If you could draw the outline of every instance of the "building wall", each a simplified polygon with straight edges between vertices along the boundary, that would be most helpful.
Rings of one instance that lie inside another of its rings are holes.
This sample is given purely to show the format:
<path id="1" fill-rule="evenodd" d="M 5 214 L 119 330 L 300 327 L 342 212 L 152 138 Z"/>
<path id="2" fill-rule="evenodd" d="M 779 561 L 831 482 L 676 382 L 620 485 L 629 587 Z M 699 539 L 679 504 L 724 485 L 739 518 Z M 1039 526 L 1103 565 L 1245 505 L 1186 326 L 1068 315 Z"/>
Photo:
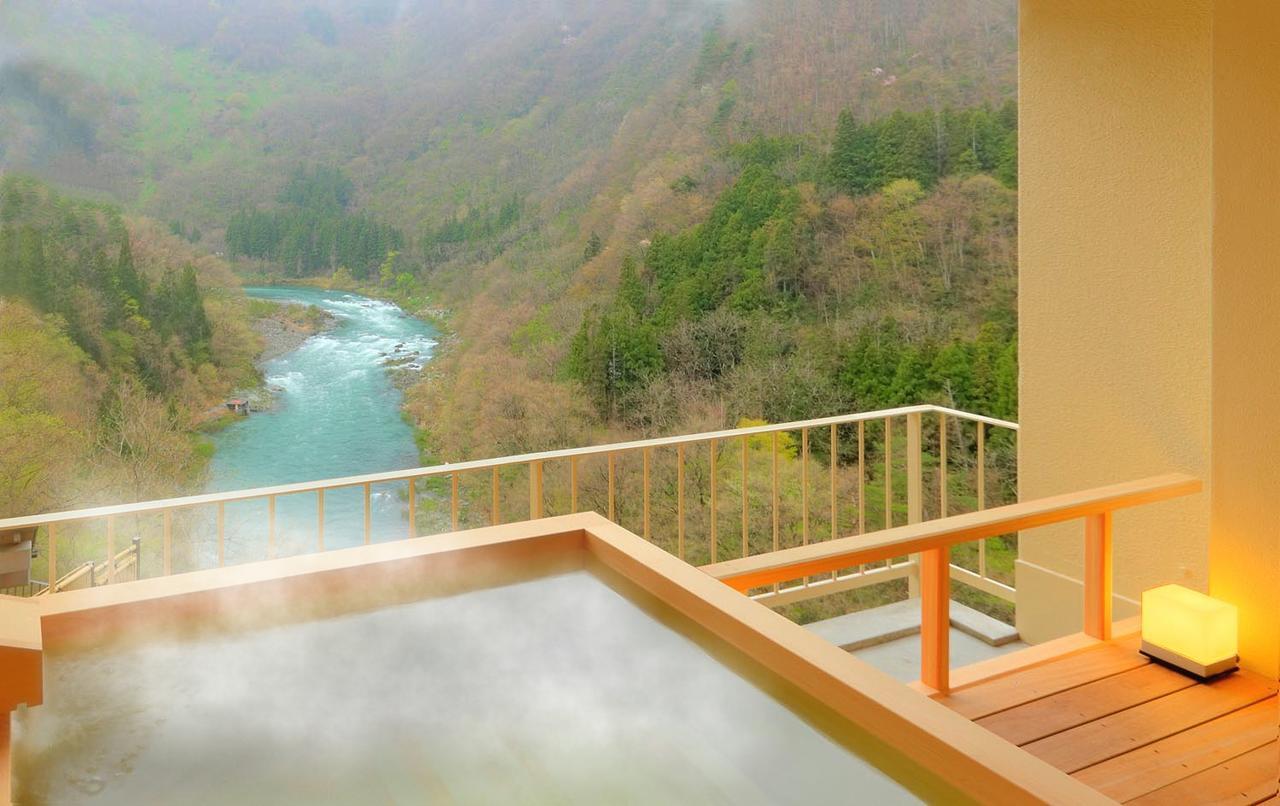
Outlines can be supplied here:
<path id="1" fill-rule="evenodd" d="M 1254 669 L 1280 678 L 1280 437 L 1280 255 L 1280 5 L 1273 0 L 1218 0 L 1214 23 L 1214 99 L 1213 398 L 1210 593 L 1237 604 L 1241 611 L 1241 658 Z"/>
<path id="2" fill-rule="evenodd" d="M 1116 517 L 1115 566 L 1118 616 L 1133 611 L 1132 602 L 1145 587 L 1172 581 L 1203 589 L 1240 607 L 1242 665 L 1280 679 L 1280 508 L 1280 238 L 1280 4 L 1270 0 L 1022 0 L 1021 29 L 1020 325 L 1021 329 L 1020 488 L 1023 499 L 1172 471 L 1190 472 L 1206 481 L 1204 495 L 1123 513 Z M 1080 622 L 1081 528 L 1073 526 L 1023 534 L 1018 572 L 1019 628 L 1033 642 L 1079 629 Z"/>
<path id="3" fill-rule="evenodd" d="M 1212 4 L 1206 0 L 1022 0 L 1020 24 L 1020 493 L 1022 500 L 1175 471 L 1192 472 L 1208 481 L 1211 431 L 1212 95 Z M 1136 599 L 1144 587 L 1173 580 L 1202 589 L 1208 584 L 1209 495 L 1117 514 L 1115 525 L 1115 588 L 1118 596 Z M 1018 625 L 1027 640 L 1040 641 L 1080 629 L 1083 527 L 1070 524 L 1023 533 L 1020 543 Z M 1116 606 L 1117 618 L 1134 611 L 1121 600 Z"/>

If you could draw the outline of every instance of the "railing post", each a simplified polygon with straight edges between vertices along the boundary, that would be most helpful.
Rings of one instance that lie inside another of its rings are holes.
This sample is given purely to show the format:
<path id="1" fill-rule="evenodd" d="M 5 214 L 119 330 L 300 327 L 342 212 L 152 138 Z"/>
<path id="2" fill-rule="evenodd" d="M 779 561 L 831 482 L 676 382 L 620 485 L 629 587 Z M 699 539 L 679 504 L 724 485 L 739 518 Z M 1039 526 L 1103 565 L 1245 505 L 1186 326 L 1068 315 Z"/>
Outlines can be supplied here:
<path id="1" fill-rule="evenodd" d="M 451 528 L 456 531 L 459 526 L 459 480 L 458 473 L 455 472 L 450 474 L 450 518 Z M 416 523 L 412 517 L 410 521 L 411 534 L 416 535 Z"/>
<path id="2" fill-rule="evenodd" d="M 907 498 L 908 524 L 920 523 L 923 519 L 922 466 L 922 416 L 919 412 L 908 414 L 906 418 L 907 430 Z M 921 555 L 913 555 L 914 566 L 908 580 L 909 597 L 914 598 L 921 594 Z"/>
<path id="3" fill-rule="evenodd" d="M 543 467 L 541 461 L 534 461 L 529 463 L 530 487 L 530 520 L 543 518 Z"/>
<path id="4" fill-rule="evenodd" d="M 809 545 L 809 460 L 810 456 L 809 445 L 809 430 L 805 427 L 801 432 L 801 491 L 802 545 Z M 807 576 L 804 582 L 808 583 Z"/>
<path id="5" fill-rule="evenodd" d="M 273 495 L 268 497 L 268 559 L 274 559 L 276 555 L 276 542 L 277 520 L 276 497 Z M 170 512 L 166 511 L 165 534 L 165 576 L 169 575 L 171 571 L 171 564 L 170 560 L 171 554 L 171 525 Z"/>
<path id="6" fill-rule="evenodd" d="M 607 454 L 607 503 L 608 519 L 616 523 L 617 522 L 615 489 L 617 472 L 616 469 L 616 454 L 612 452 Z"/>
<path id="7" fill-rule="evenodd" d="M 50 523 L 47 528 L 48 534 L 49 549 L 48 556 L 48 574 L 49 584 L 52 586 L 58 578 L 57 573 L 57 537 L 58 525 L 55 523 Z"/>
<path id="8" fill-rule="evenodd" d="M 416 486 L 415 479 L 411 477 L 407 481 L 407 518 L 408 538 L 413 539 L 416 535 Z"/>
<path id="9" fill-rule="evenodd" d="M 1108 511 L 1100 514 L 1087 516 L 1085 520 L 1084 591 L 1084 633 L 1092 637 L 1104 641 L 1111 639 L 1113 597 L 1112 592 L 1112 512 Z"/>
<path id="10" fill-rule="evenodd" d="M 948 547 L 925 550 L 919 556 L 919 561 L 922 617 L 921 624 L 921 682 L 940 692 L 949 691 L 949 657 L 950 551 Z"/>
<path id="11" fill-rule="evenodd" d="M 578 456 L 574 455 L 570 457 L 570 510 L 573 514 L 578 512 L 578 488 L 579 484 L 578 473 Z"/>
<path id="12" fill-rule="evenodd" d="M 859 421 L 857 425 L 858 452 L 857 467 L 858 526 L 858 534 L 864 534 L 866 530 L 865 469 L 865 421 Z"/>
<path id="13" fill-rule="evenodd" d="M 642 451 L 642 533 L 645 540 L 651 540 L 650 472 L 651 456 L 651 449 L 646 447 Z"/>
<path id="14" fill-rule="evenodd" d="M 317 549 L 321 552 L 325 551 L 324 538 L 325 514 L 325 492 L 323 487 L 317 490 Z"/>
<path id="15" fill-rule="evenodd" d="M 114 583 L 114 564 L 113 560 L 114 554 L 115 530 L 115 518 L 109 516 L 107 519 L 107 532 L 106 545 L 107 559 L 106 570 L 107 584 Z"/>
<path id="16" fill-rule="evenodd" d="M 709 443 L 709 482 L 710 486 L 709 507 L 709 556 L 712 563 L 717 562 L 718 545 L 717 522 L 717 442 L 714 438 Z"/>
<path id="17" fill-rule="evenodd" d="M 677 555 L 682 561 L 685 557 L 685 467 L 684 444 L 680 443 L 677 447 Z"/>
<path id="18" fill-rule="evenodd" d="M 363 530 L 364 544 L 367 545 L 371 544 L 372 523 L 372 503 L 371 484 L 367 482 L 362 485 L 363 497 Z"/>
<path id="19" fill-rule="evenodd" d="M 939 413 L 939 518 L 948 517 L 949 511 L 948 489 L 949 475 L 948 446 L 947 418 L 945 413 Z"/>
<path id="20" fill-rule="evenodd" d="M 217 505 L 216 525 L 217 531 L 217 547 L 218 567 L 225 567 L 225 502 L 220 501 Z"/>
<path id="21" fill-rule="evenodd" d="M 492 470 L 491 477 L 491 525 L 499 525 L 501 521 L 500 500 L 500 488 L 499 469 L 496 465 Z"/>
<path id="22" fill-rule="evenodd" d="M 771 517 L 772 551 L 778 551 L 780 547 L 780 515 L 779 492 L 779 431 L 774 431 L 771 435 L 771 455 L 770 459 L 771 465 Z M 778 591 L 779 587 L 777 583 L 773 587 L 774 593 Z"/>
<path id="23" fill-rule="evenodd" d="M 741 514 L 742 526 L 741 531 L 742 553 L 743 558 L 749 556 L 749 485 L 748 481 L 749 465 L 749 438 L 744 436 L 741 441 L 742 486 L 741 493 Z M 646 519 L 646 538 L 648 528 Z"/>

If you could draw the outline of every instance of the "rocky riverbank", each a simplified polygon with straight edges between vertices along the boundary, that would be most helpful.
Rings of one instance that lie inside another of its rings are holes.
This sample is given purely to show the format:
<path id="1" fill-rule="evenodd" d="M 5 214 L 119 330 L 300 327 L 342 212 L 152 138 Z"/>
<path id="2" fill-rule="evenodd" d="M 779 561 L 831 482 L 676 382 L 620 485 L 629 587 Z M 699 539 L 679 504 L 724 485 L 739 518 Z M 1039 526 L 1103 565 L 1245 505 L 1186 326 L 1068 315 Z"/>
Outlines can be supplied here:
<path id="1" fill-rule="evenodd" d="M 262 347 L 255 360 L 260 376 L 267 363 L 299 348 L 307 339 L 333 328 L 338 321 L 335 316 L 319 307 L 297 303 L 252 299 L 251 303 L 252 327 L 261 339 Z M 264 411 L 274 408 L 277 390 L 260 381 L 255 387 L 236 389 L 231 397 L 247 400 L 251 411 Z M 235 420 L 224 406 L 218 406 L 205 413 L 206 430 L 213 430 Z"/>
<path id="2" fill-rule="evenodd" d="M 331 329 L 338 321 L 332 314 L 317 307 L 290 303 L 273 303 L 273 310 L 254 320 L 253 327 L 263 340 L 263 348 L 256 361 L 260 368 L 273 359 L 296 350 L 305 341 L 318 333 Z"/>

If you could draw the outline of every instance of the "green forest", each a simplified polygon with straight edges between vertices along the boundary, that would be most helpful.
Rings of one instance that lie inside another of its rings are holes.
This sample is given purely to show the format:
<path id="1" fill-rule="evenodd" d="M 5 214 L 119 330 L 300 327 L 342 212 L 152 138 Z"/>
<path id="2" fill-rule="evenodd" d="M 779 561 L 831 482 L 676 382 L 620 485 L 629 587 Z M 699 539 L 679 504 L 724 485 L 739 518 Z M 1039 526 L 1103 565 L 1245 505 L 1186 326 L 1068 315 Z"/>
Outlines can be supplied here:
<path id="1" fill-rule="evenodd" d="M 804 181 L 784 181 L 776 149 L 740 146 L 734 153 L 755 156 L 716 199 L 705 221 L 676 233 L 657 233 L 642 254 L 624 258 L 616 297 L 583 321 L 565 364 L 570 375 L 585 385 L 603 416 L 651 426 L 643 418 L 662 418 L 652 403 L 696 388 L 724 400 L 730 417 L 760 417 L 776 422 L 812 417 L 816 400 L 824 412 L 871 410 L 931 401 L 1012 420 L 1016 415 L 1017 353 L 1012 274 L 991 276 L 992 260 L 1008 259 L 1015 221 L 1014 188 L 990 175 L 1005 172 L 1016 133 L 1016 110 L 1008 107 L 895 115 L 860 125 L 843 112 L 831 150 Z M 921 329 L 887 314 L 903 296 L 954 327 Z M 772 370 L 781 386 L 804 388 L 804 395 L 753 396 L 753 380 Z M 928 147 L 904 160 L 903 138 Z M 840 278 L 840 263 L 857 265 L 856 276 Z"/>
<path id="2" fill-rule="evenodd" d="M 41 313 L 59 318 L 71 340 L 105 370 L 137 376 L 151 392 L 173 391 L 179 372 L 211 361 L 211 329 L 193 266 L 170 267 L 156 283 L 147 279 L 134 263 L 128 232 L 118 212 L 99 205 L 63 198 L 33 181 L 8 176 L 0 182 L 0 295 L 21 299 Z"/>
<path id="3" fill-rule="evenodd" d="M 202 289 L 196 266 L 204 267 L 206 284 L 228 279 L 209 268 L 209 259 L 192 254 L 153 223 L 127 221 L 116 208 L 65 196 L 34 180 L 7 175 L 0 182 L 0 451 L 0 512 L 21 513 L 70 504 L 176 494 L 199 478 L 205 454 L 192 429 L 200 414 L 236 383 L 252 378 L 254 345 L 238 295 L 227 288 Z M 186 259 L 168 260 L 174 250 Z"/>
<path id="4" fill-rule="evenodd" d="M 291 176 L 278 196 L 279 208 L 270 210 L 256 208 L 241 210 L 231 216 L 226 226 L 226 246 L 230 257 L 248 257 L 270 262 L 281 268 L 286 276 L 296 278 L 331 273 L 341 267 L 360 280 L 373 276 L 389 254 L 405 249 L 405 238 L 397 228 L 377 222 L 366 214 L 350 212 L 354 185 L 339 169 L 319 167 L 310 170 L 300 167 Z"/>

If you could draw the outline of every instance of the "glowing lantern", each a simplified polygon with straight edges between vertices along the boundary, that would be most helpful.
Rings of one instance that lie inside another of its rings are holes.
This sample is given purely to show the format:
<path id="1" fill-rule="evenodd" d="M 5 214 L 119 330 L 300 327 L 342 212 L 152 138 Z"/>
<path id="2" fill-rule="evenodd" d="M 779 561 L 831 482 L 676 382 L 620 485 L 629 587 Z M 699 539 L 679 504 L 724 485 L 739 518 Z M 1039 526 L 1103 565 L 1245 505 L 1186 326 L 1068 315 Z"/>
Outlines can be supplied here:
<path id="1" fill-rule="evenodd" d="M 1171 584 L 1145 591 L 1142 595 L 1142 636 L 1141 651 L 1148 656 L 1202 677 L 1210 677 L 1237 668 L 1237 607 L 1176 584 Z"/>

